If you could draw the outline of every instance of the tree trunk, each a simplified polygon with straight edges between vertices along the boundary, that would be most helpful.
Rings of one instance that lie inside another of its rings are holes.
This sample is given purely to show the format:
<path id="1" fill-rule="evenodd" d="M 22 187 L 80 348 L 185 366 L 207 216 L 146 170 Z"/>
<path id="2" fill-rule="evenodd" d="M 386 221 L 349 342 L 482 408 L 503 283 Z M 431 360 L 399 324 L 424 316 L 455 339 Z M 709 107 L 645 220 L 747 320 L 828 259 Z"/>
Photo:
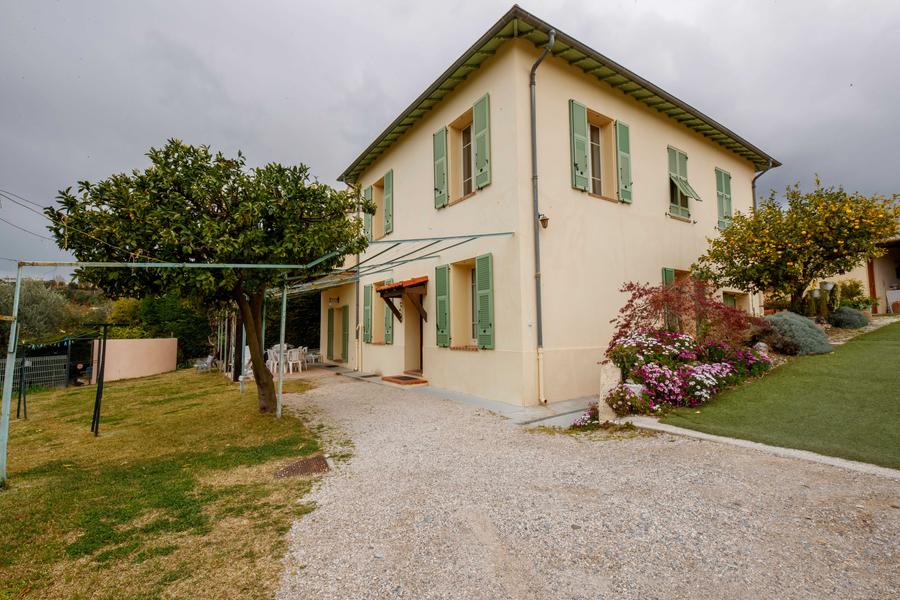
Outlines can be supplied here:
<path id="1" fill-rule="evenodd" d="M 274 413 L 276 408 L 276 393 L 273 376 L 266 366 L 261 332 L 263 293 L 255 293 L 248 298 L 243 292 L 237 290 L 235 297 L 242 316 L 247 336 L 246 342 L 250 349 L 251 364 L 258 395 L 260 413 Z"/>

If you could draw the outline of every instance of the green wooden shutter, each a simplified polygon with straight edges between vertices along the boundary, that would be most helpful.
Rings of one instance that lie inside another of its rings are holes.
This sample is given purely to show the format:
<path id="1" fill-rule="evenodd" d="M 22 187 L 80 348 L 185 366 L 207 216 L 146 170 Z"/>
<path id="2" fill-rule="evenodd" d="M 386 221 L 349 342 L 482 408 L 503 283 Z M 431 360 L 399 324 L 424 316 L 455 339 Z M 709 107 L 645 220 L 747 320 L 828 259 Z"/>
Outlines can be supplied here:
<path id="1" fill-rule="evenodd" d="M 675 269 L 663 267 L 662 270 L 662 282 L 667 285 L 675 282 Z"/>
<path id="2" fill-rule="evenodd" d="M 729 224 L 733 215 L 732 210 L 731 174 L 723 171 L 724 197 L 724 212 Z"/>
<path id="3" fill-rule="evenodd" d="M 491 183 L 490 138 L 490 122 L 489 95 L 486 94 L 476 102 L 473 108 L 473 124 L 472 128 L 475 157 L 475 185 L 477 189 L 483 188 Z"/>
<path id="4" fill-rule="evenodd" d="M 342 309 L 342 353 L 341 351 L 342 358 L 345 363 L 349 361 L 349 343 L 350 317 L 349 306 L 343 306 Z"/>
<path id="5" fill-rule="evenodd" d="M 373 285 L 365 285 L 364 290 L 363 325 L 363 341 L 370 344 L 372 340 L 372 309 Z"/>
<path id="6" fill-rule="evenodd" d="M 494 313 L 492 267 L 492 254 L 486 254 L 476 258 L 475 270 L 477 318 L 476 322 L 477 332 L 477 343 L 480 348 L 489 349 L 494 349 Z"/>
<path id="7" fill-rule="evenodd" d="M 571 177 L 572 181 L 572 187 L 584 191 L 589 191 L 589 185 L 590 161 L 588 131 L 587 110 L 585 106 L 570 98 L 569 104 L 570 120 Z"/>
<path id="8" fill-rule="evenodd" d="M 449 302 L 450 298 L 449 293 L 449 265 L 438 265 L 435 270 L 435 298 L 436 306 L 435 311 L 436 315 L 435 319 L 436 325 L 436 341 L 438 347 L 450 347 L 450 311 Z"/>
<path id="9" fill-rule="evenodd" d="M 393 170 L 391 169 L 384 175 L 383 196 L 383 229 L 385 236 L 393 231 Z"/>
<path id="10" fill-rule="evenodd" d="M 372 214 L 367 211 L 364 215 L 364 231 L 367 239 L 372 240 L 373 235 L 372 218 Z M 371 203 L 373 193 L 372 186 L 368 186 L 363 192 L 364 198 L 367 203 Z"/>
<path id="11" fill-rule="evenodd" d="M 671 311 L 667 306 L 664 311 L 664 318 L 667 330 L 672 331 L 678 331 L 678 320 L 676 314 Z M 662 267 L 662 281 L 664 285 L 670 285 L 675 283 L 675 270 L 671 268 Z"/>
<path id="12" fill-rule="evenodd" d="M 447 128 L 443 127 L 433 134 L 434 185 L 434 202 L 435 208 L 441 208 L 447 206 L 449 197 L 448 186 L 447 135 Z"/>
<path id="13" fill-rule="evenodd" d="M 333 342 L 334 334 L 334 308 L 329 308 L 327 312 L 327 335 L 326 346 L 327 350 L 326 355 L 327 359 L 333 360 L 334 356 L 334 346 Z"/>
<path id="14" fill-rule="evenodd" d="M 393 332 L 394 316 L 389 306 L 387 306 L 387 302 L 383 300 L 385 302 L 384 313 L 384 344 L 393 344 Z M 389 284 L 393 282 L 393 279 L 386 279 L 383 284 Z"/>
<path id="15" fill-rule="evenodd" d="M 618 198 L 620 202 L 627 203 L 631 203 L 633 199 L 633 191 L 632 168 L 630 153 L 630 135 L 629 126 L 625 123 L 621 121 L 616 121 L 615 127 L 616 135 L 618 182 Z"/>
<path id="16" fill-rule="evenodd" d="M 727 174 L 723 171 L 717 168 L 715 169 L 716 183 L 717 209 L 718 225 L 721 230 L 727 227 L 728 223 L 726 210 L 725 187 L 725 181 Z"/>

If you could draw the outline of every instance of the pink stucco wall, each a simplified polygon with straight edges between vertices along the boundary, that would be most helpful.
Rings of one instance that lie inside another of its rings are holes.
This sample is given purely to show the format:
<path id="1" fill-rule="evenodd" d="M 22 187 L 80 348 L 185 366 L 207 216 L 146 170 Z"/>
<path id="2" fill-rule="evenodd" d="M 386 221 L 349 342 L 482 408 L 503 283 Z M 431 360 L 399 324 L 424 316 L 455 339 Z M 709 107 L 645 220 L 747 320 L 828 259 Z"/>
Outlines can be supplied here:
<path id="1" fill-rule="evenodd" d="M 159 338 L 157 339 L 111 339 L 107 340 L 104 381 L 111 381 L 148 376 L 175 370 L 177 363 L 177 338 Z M 98 370 L 98 362 L 99 340 L 95 340 L 93 344 L 92 375 L 92 383 L 96 383 L 96 378 Z"/>

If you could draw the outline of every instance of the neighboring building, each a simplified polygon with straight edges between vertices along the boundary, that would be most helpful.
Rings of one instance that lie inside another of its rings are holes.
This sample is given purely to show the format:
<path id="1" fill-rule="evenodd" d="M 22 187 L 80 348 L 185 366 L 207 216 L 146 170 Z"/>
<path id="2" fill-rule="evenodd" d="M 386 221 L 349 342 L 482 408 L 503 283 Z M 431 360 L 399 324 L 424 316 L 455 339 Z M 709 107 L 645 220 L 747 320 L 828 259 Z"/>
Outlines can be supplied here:
<path id="1" fill-rule="evenodd" d="M 900 301 L 900 232 L 895 236 L 879 244 L 885 249 L 885 254 L 872 260 L 865 261 L 848 273 L 835 277 L 836 281 L 842 281 L 854 279 L 862 282 L 870 297 L 878 302 L 873 308 L 873 313 L 892 313 L 892 303 Z"/>
<path id="2" fill-rule="evenodd" d="M 600 364 L 613 331 L 610 322 L 625 299 L 619 289 L 625 281 L 666 282 L 683 276 L 734 211 L 751 211 L 754 174 L 780 164 L 750 143 L 693 108 L 559 31 L 552 50 L 537 70 L 536 107 L 539 194 L 542 309 L 544 350 L 538 349 L 535 278 L 535 214 L 532 204 L 529 72 L 548 42 L 551 26 L 514 6 L 379 136 L 343 173 L 340 180 L 361 189 L 377 206 L 376 214 L 364 216 L 367 230 L 378 241 L 494 233 L 512 234 L 432 245 L 433 258 L 406 263 L 322 291 L 322 349 L 332 360 L 363 371 L 389 375 L 420 371 L 432 385 L 522 406 L 594 395 L 616 383 L 618 375 Z M 723 299 L 752 313 L 761 313 L 758 298 L 727 289 Z M 390 246 L 375 243 L 359 259 L 367 266 L 381 253 Z M 391 251 L 397 255 L 421 247 L 405 243 Z"/>

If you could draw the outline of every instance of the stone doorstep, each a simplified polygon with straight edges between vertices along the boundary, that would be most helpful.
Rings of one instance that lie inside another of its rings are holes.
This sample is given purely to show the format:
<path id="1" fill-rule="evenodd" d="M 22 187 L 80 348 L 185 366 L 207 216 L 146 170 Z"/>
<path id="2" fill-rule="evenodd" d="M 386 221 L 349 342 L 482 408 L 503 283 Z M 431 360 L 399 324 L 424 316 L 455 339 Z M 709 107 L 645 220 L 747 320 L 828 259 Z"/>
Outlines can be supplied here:
<path id="1" fill-rule="evenodd" d="M 427 385 L 428 381 L 419 377 L 407 375 L 400 375 L 396 376 L 381 376 L 382 381 L 383 381 L 403 386 L 408 386 Z"/>
<path id="2" fill-rule="evenodd" d="M 640 428 L 696 439 L 735 446 L 754 450 L 781 457 L 820 463 L 870 475 L 879 476 L 900 482 L 900 470 L 880 466 L 867 463 L 818 454 L 810 451 L 774 446 L 737 438 L 715 435 L 661 423 L 655 417 L 639 416 L 619 418 L 617 422 L 629 422 Z"/>

